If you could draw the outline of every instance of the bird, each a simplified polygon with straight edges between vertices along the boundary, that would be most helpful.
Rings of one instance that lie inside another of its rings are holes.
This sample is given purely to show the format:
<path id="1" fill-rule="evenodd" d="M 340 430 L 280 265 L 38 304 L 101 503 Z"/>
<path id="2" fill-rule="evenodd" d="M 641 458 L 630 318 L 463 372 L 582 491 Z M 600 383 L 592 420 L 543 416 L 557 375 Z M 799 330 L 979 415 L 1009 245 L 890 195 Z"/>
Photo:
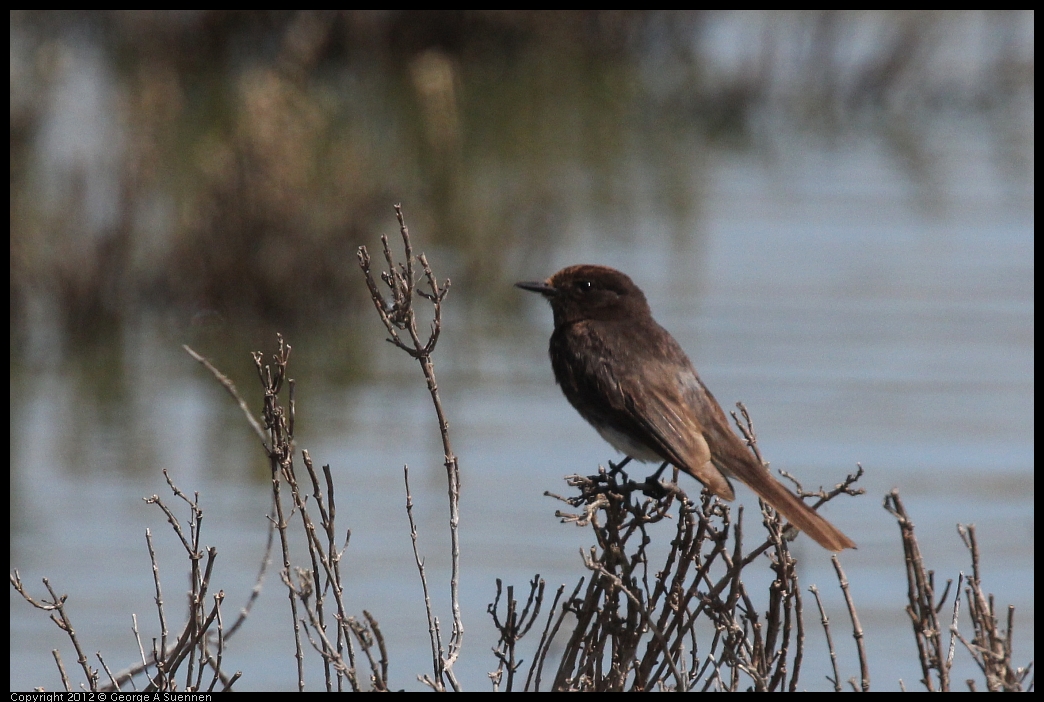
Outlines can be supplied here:
<path id="1" fill-rule="evenodd" d="M 607 266 L 575 265 L 563 268 L 544 281 L 518 282 L 516 287 L 541 294 L 550 304 L 555 324 L 548 349 L 556 381 L 572 406 L 617 450 L 638 461 L 669 463 L 698 480 L 711 493 L 729 502 L 736 498 L 730 477 L 746 485 L 796 527 L 831 552 L 856 547 L 854 542 L 774 478 L 730 427 L 725 414 L 674 337 L 656 322 L 643 292 L 626 274 Z"/>

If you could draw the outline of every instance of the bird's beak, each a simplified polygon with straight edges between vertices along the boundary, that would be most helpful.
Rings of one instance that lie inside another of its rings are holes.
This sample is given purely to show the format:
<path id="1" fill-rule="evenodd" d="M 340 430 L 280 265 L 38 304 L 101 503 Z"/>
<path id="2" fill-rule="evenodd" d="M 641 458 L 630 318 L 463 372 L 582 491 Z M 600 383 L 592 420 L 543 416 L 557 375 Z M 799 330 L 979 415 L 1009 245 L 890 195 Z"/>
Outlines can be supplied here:
<path id="1" fill-rule="evenodd" d="M 519 282 L 514 285 L 519 288 L 530 291 L 539 293 L 546 297 L 553 297 L 558 291 L 546 281 L 535 281 L 533 282 Z"/>

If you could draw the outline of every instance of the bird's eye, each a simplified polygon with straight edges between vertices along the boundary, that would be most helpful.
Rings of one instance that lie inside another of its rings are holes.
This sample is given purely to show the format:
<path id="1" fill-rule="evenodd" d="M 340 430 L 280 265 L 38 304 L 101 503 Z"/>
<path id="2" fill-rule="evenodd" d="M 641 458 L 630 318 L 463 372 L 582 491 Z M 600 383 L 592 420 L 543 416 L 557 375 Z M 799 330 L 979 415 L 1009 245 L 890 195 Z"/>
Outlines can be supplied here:
<path id="1" fill-rule="evenodd" d="M 576 283 L 577 289 L 581 291 L 587 291 L 593 288 L 593 283 L 589 280 L 581 280 Z"/>

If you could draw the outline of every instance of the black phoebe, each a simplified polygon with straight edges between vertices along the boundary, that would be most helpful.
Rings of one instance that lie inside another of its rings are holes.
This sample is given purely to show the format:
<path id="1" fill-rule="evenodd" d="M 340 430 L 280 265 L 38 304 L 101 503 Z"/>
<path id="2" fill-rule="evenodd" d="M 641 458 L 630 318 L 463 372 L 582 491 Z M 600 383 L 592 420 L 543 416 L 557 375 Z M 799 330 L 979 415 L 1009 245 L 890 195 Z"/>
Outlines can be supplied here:
<path id="1" fill-rule="evenodd" d="M 625 274 L 604 266 L 578 265 L 562 269 L 544 282 L 517 282 L 522 289 L 541 293 L 550 303 L 555 321 L 549 352 L 556 380 L 572 406 L 616 449 L 639 461 L 666 461 L 700 481 L 711 492 L 726 501 L 735 499 L 728 477 L 737 478 L 823 547 L 836 552 L 856 544 L 772 477 L 729 426 L 726 416 L 675 339 L 654 320 L 644 294 Z"/>

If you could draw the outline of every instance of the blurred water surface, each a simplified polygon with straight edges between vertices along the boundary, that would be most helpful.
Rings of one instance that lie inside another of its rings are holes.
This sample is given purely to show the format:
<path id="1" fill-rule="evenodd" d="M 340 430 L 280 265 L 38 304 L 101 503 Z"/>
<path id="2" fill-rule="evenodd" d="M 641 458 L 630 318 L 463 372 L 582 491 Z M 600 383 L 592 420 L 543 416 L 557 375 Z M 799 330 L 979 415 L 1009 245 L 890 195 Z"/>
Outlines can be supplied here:
<path id="1" fill-rule="evenodd" d="M 186 342 L 215 360 L 257 404 L 249 350 L 274 350 L 276 329 L 288 333 L 297 388 L 298 444 L 336 476 L 340 523 L 353 531 L 345 563 L 349 607 L 375 615 L 389 643 L 393 685 L 413 689 L 430 665 L 424 611 L 404 513 L 403 464 L 409 465 L 427 569 L 440 619 L 449 622 L 445 479 L 436 422 L 418 367 L 383 341 L 384 330 L 366 305 L 352 250 L 363 242 L 376 252 L 378 234 L 397 235 L 390 203 L 403 199 L 417 250 L 425 250 L 438 275 L 454 278 L 435 364 L 463 477 L 461 533 L 465 652 L 456 669 L 467 689 L 484 689 L 495 637 L 486 611 L 497 577 L 520 588 L 538 572 L 553 588 L 585 576 L 578 553 L 590 534 L 554 518 L 565 474 L 592 472 L 615 454 L 567 404 L 554 384 L 545 349 L 552 322 L 545 304 L 509 287 L 579 261 L 624 269 L 645 290 L 658 320 L 677 337 L 724 408 L 741 399 L 752 412 L 764 456 L 814 486 L 834 484 L 861 462 L 867 496 L 830 504 L 826 514 L 860 545 L 842 558 L 863 621 L 875 688 L 912 687 L 921 675 L 908 625 L 898 528 L 880 504 L 888 489 L 900 488 L 937 579 L 970 569 L 955 523 L 977 524 L 986 589 L 1016 609 L 1015 652 L 1020 664 L 1033 660 L 1033 253 L 1032 104 L 977 111 L 964 104 L 920 112 L 893 106 L 842 114 L 841 125 L 792 118 L 770 98 L 745 111 L 747 127 L 715 131 L 705 113 L 688 128 L 693 103 L 676 102 L 687 66 L 670 41 L 648 39 L 632 60 L 582 74 L 523 53 L 481 70 L 448 49 L 417 51 L 402 80 L 417 92 L 402 112 L 417 117 L 427 181 L 388 176 L 375 155 L 354 177 L 388 178 L 362 200 L 346 198 L 366 211 L 338 244 L 259 234 L 242 245 L 258 257 L 236 258 L 236 246 L 210 251 L 255 288 L 252 304 L 212 284 L 124 278 L 115 291 L 73 274 L 102 263 L 81 243 L 59 255 L 63 276 L 49 277 L 42 252 L 65 236 L 80 243 L 85 220 L 104 238 L 122 218 L 103 159 L 81 161 L 101 170 L 79 183 L 88 216 L 64 234 L 48 233 L 55 217 L 17 217 L 26 198 L 12 181 L 11 564 L 38 595 L 42 576 L 71 597 L 67 606 L 87 650 L 101 650 L 114 670 L 136 660 L 130 613 L 145 632 L 155 630 L 145 527 L 157 535 L 167 599 L 176 620 L 185 561 L 160 514 L 140 497 L 159 493 L 171 504 L 162 469 L 186 492 L 199 491 L 206 516 L 203 542 L 219 548 L 215 583 L 234 610 L 252 587 L 265 539 L 270 488 L 264 456 L 225 392 L 179 349 Z M 295 680 L 290 612 L 274 566 L 255 612 L 229 653 L 243 689 L 293 689 Z M 75 657 L 60 631 L 11 593 L 11 689 L 60 688 L 50 650 L 60 648 L 68 668 Z M 129 221 L 126 268 L 185 265 L 154 251 L 185 242 L 179 197 L 153 183 Z M 35 160 L 68 158 L 68 141 L 105 144 L 104 133 L 71 134 L 58 107 L 88 109 L 119 81 L 101 59 L 55 95 L 28 170 L 53 174 Z M 783 48 L 808 39 L 793 15 L 725 15 L 692 24 L 690 40 L 720 65 L 749 78 L 744 37 L 777 20 Z M 844 676 L 858 671 L 844 628 L 846 617 L 827 554 L 799 539 L 803 583 L 819 585 L 834 621 Z M 553 95 L 526 116 L 493 100 L 477 121 L 471 99 L 525 74 L 532 94 Z M 394 141 L 397 127 L 363 105 L 359 135 L 343 142 L 356 152 Z M 810 618 L 803 686 L 827 690 L 825 644 Z M 356 65 L 343 91 L 377 90 L 390 69 L 378 62 L 370 74 Z M 310 308 L 303 291 L 266 306 L 263 277 L 324 297 Z M 105 44 L 86 30 L 50 50 L 89 54 Z M 948 46 L 981 20 L 929 24 Z M 320 201 L 316 218 L 339 222 L 302 172 L 300 201 Z M 585 119 L 599 108 L 591 80 L 604 78 L 603 108 L 619 110 L 611 122 Z M 970 42 L 956 63 L 980 67 L 987 42 Z M 630 79 L 663 101 L 639 105 L 623 88 Z M 748 533 L 757 527 L 757 501 L 741 487 Z M 560 93 L 575 80 L 591 92 L 574 107 Z M 192 245 L 202 279 L 215 273 L 206 249 Z M 294 272 L 260 270 L 293 249 Z M 976 675 L 960 652 L 954 680 Z M 939 84 L 967 75 L 946 63 Z M 869 15 L 862 37 L 891 16 Z M 341 272 L 305 282 L 310 267 Z M 62 300 L 73 299 L 103 301 L 75 310 Z M 318 689 L 322 673 L 312 660 L 310 689 Z M 658 37 L 656 20 L 647 22 L 644 37 Z M 466 219 L 463 240 L 448 233 Z M 272 312 L 254 319 L 251 304 Z"/>

